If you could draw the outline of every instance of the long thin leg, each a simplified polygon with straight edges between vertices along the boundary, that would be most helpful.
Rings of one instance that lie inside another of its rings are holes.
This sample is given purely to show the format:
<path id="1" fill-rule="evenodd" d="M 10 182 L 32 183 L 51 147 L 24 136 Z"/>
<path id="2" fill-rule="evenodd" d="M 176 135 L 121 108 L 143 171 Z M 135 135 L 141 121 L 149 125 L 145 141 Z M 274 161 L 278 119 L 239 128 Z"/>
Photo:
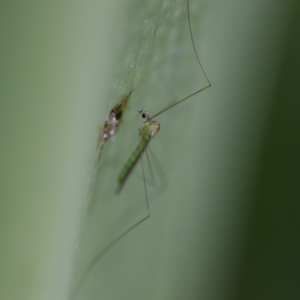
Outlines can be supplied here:
<path id="1" fill-rule="evenodd" d="M 162 179 L 163 184 L 167 185 L 168 183 L 168 178 L 161 165 L 157 157 L 151 148 L 150 146 L 149 149 L 149 154 L 151 158 L 152 164 L 153 162 L 154 169 L 156 169 L 156 173 L 159 175 L 160 179 L 161 181 Z"/>
<path id="2" fill-rule="evenodd" d="M 150 217 L 150 215 L 149 215 L 144 218 L 126 230 L 120 235 L 101 251 L 90 261 L 83 272 L 81 277 L 69 294 L 69 300 L 76 300 L 82 287 L 86 281 L 91 272 L 96 265 L 98 261 L 100 261 L 105 254 L 111 249 L 122 239 L 137 227 Z"/>
<path id="3" fill-rule="evenodd" d="M 150 215 L 150 210 L 148 198 L 146 185 L 146 181 L 144 169 L 143 157 L 141 155 L 141 161 L 142 167 L 143 177 L 144 187 L 146 199 L 147 215 L 147 217 L 150 217 L 151 213 Z"/>
<path id="4" fill-rule="evenodd" d="M 150 161 L 149 155 L 148 153 L 148 149 L 145 150 L 148 166 L 149 164 L 149 168 L 151 177 L 152 185 L 156 186 L 155 185 L 155 178 L 154 173 L 151 162 Z"/>
<path id="5" fill-rule="evenodd" d="M 196 49 L 192 32 L 190 17 L 189 4 L 189 0 L 187 0 L 187 4 L 188 20 L 189 29 L 193 47 L 197 60 L 198 63 L 206 79 L 208 84 L 204 87 L 191 94 L 184 98 L 174 103 L 163 109 L 154 115 L 153 114 L 152 119 L 166 111 L 175 106 L 190 98 L 208 88 L 211 87 L 211 83 L 206 74 L 201 63 L 197 53 Z"/>

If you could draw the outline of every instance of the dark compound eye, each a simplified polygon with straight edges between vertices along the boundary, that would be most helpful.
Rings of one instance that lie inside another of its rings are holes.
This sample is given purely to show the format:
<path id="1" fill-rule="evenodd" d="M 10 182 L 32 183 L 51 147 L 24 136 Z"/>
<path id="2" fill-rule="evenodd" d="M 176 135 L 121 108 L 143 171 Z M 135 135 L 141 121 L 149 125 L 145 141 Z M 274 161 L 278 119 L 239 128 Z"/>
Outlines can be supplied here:
<path id="1" fill-rule="evenodd" d="M 144 112 L 142 114 L 142 118 L 146 118 L 147 114 L 148 113 Z"/>

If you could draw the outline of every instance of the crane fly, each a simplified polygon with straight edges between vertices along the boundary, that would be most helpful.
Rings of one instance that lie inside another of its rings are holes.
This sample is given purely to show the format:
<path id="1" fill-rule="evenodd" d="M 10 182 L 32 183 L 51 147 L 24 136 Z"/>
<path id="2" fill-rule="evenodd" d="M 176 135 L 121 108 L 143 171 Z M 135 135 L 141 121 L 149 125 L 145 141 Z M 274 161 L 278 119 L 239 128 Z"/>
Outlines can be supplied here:
<path id="1" fill-rule="evenodd" d="M 146 198 L 147 214 L 146 218 L 150 217 L 150 210 L 147 192 L 146 186 L 146 182 L 144 173 L 144 169 L 142 157 L 145 151 L 146 152 L 150 142 L 153 138 L 160 130 L 160 123 L 153 119 L 177 105 L 192 97 L 201 92 L 211 87 L 210 81 L 203 68 L 198 55 L 195 45 L 191 27 L 190 15 L 189 6 L 189 0 L 187 0 L 187 10 L 189 31 L 192 43 L 193 48 L 197 62 L 204 75 L 207 82 L 207 85 L 191 94 L 159 111 L 155 114 L 151 116 L 148 112 L 143 109 L 138 111 L 145 120 L 143 124 L 139 129 L 139 135 L 140 141 L 139 143 L 125 164 L 119 175 L 118 180 L 118 185 L 117 192 L 120 192 L 137 163 L 141 158 L 143 172 L 143 176 L 144 186 Z"/>
<path id="2" fill-rule="evenodd" d="M 160 123 L 154 119 L 165 112 L 188 99 L 205 90 L 212 86 L 203 68 L 197 53 L 192 33 L 189 8 L 189 0 L 187 0 L 187 11 L 189 31 L 197 63 L 202 71 L 207 82 L 206 86 L 199 89 L 193 93 L 174 103 L 164 108 L 155 114 L 152 115 L 143 109 L 138 112 L 145 120 L 141 127 L 139 129 L 139 135 L 140 141 L 139 143 L 125 164 L 118 177 L 118 186 L 117 191 L 120 192 L 139 160 L 141 160 L 143 172 L 144 190 L 145 190 L 147 211 L 147 216 L 126 230 L 116 238 L 96 255 L 87 265 L 75 286 L 73 290 L 71 290 L 70 299 L 76 299 L 83 285 L 98 261 L 113 247 L 130 232 L 133 230 L 148 218 L 150 217 L 150 210 L 146 186 L 146 182 L 142 157 L 154 136 L 160 131 Z M 101 132 L 100 141 L 98 145 L 99 149 L 99 160 L 100 158 L 102 149 L 106 141 L 115 137 L 117 131 L 121 121 L 122 121 L 122 115 L 133 90 L 125 95 L 119 103 L 112 108 L 106 118 L 103 129 Z"/>

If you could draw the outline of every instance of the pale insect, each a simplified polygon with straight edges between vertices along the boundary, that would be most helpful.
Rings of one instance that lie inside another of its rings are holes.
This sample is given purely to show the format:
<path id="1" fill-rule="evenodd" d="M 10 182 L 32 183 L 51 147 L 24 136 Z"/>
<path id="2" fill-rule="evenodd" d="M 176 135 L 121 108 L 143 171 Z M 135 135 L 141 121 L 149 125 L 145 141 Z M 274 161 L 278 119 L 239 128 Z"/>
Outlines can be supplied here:
<path id="1" fill-rule="evenodd" d="M 116 133 L 121 121 L 122 121 L 123 112 L 127 105 L 129 99 L 133 91 L 132 89 L 128 94 L 124 96 L 122 100 L 115 105 L 110 111 L 106 118 L 103 128 L 100 129 L 100 133 L 98 147 L 99 147 L 98 162 L 100 159 L 103 147 L 106 141 L 115 137 Z"/>
<path id="2" fill-rule="evenodd" d="M 207 81 L 207 85 L 184 98 L 172 104 L 155 114 L 151 117 L 147 111 L 141 110 L 139 112 L 146 120 L 143 124 L 139 129 L 139 133 L 140 141 L 130 157 L 127 161 L 120 173 L 118 179 L 118 187 L 117 192 L 120 192 L 132 171 L 137 163 L 141 159 L 142 163 L 144 186 L 146 198 L 147 213 L 147 217 L 142 220 L 144 220 L 150 217 L 150 210 L 147 192 L 146 187 L 146 182 L 144 172 L 144 168 L 143 163 L 142 156 L 146 150 L 152 138 L 157 134 L 160 129 L 160 125 L 159 122 L 154 120 L 153 118 L 163 113 L 186 100 L 212 86 L 203 68 L 197 53 L 194 41 L 191 27 L 189 7 L 189 0 L 187 0 L 187 5 L 188 23 L 193 49 L 198 63 Z"/>
<path id="3" fill-rule="evenodd" d="M 114 240 L 91 260 L 76 285 L 70 296 L 70 299 L 76 299 L 81 288 L 91 271 L 99 260 L 115 245 L 130 232 L 148 218 L 150 217 L 150 211 L 145 178 L 142 156 L 146 150 L 152 138 L 157 134 L 160 129 L 160 125 L 158 121 L 152 120 L 157 116 L 190 98 L 208 88 L 212 86 L 202 66 L 195 47 L 191 28 L 189 6 L 189 0 L 187 0 L 188 25 L 194 52 L 198 63 L 207 81 L 207 85 L 184 98 L 168 106 L 152 116 L 146 111 L 142 110 L 138 111 L 146 120 L 139 129 L 139 133 L 140 141 L 136 148 L 124 166 L 119 175 L 118 180 L 118 190 L 120 192 L 140 158 L 142 163 L 144 186 L 146 198 L 147 216 L 126 230 Z M 133 90 L 132 90 L 115 106 L 110 111 L 106 119 L 103 130 L 101 134 L 99 145 L 100 152 L 98 157 L 100 158 L 102 148 L 107 140 L 114 137 L 122 118 L 122 114 L 125 108 Z"/>

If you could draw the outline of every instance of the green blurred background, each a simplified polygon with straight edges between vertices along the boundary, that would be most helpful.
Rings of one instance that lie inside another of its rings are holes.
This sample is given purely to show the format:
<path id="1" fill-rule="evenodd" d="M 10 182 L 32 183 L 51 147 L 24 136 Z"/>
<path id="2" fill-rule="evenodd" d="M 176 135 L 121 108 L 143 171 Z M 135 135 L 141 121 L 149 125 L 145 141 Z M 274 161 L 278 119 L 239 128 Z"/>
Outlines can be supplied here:
<path id="1" fill-rule="evenodd" d="M 0 220 L 1 237 L 0 252 L 0 299 L 299 299 L 300 253 L 299 229 L 300 167 L 298 133 L 300 129 L 299 79 L 300 61 L 299 17 L 300 7 L 298 1 L 190 1 L 190 11 L 195 42 L 202 63 L 212 83 L 211 88 L 157 117 L 162 129 L 149 145 L 156 158 L 150 155 L 155 174 L 155 184 L 150 179 L 147 186 L 152 216 L 117 242 L 112 243 L 146 215 L 145 197 L 140 164 L 136 169 L 120 195 L 115 194 L 118 174 L 138 142 L 137 128 L 142 124 L 136 112 L 144 106 L 152 115 L 174 100 L 183 98 L 206 84 L 193 52 L 187 24 L 186 0 L 121 1 L 113 0 L 108 2 L 100 1 L 2 2 L 0 12 L 1 36 L 0 125 L 1 141 Z M 109 111 L 130 89 L 134 90 L 115 141 L 105 143 L 99 167 L 96 162 L 96 148 L 99 130 Z M 148 165 L 145 160 L 146 176 L 150 178 Z"/>

